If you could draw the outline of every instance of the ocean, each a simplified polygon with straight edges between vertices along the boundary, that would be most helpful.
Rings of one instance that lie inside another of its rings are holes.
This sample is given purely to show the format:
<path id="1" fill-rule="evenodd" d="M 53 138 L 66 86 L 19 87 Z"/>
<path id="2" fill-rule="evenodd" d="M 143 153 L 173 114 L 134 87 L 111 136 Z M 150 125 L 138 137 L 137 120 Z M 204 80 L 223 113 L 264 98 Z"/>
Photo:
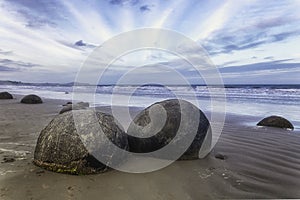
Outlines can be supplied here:
<path id="1" fill-rule="evenodd" d="M 245 115 L 263 118 L 272 115 L 277 115 L 285 117 L 292 122 L 297 130 L 300 130 L 300 85 L 227 85 L 223 88 L 218 86 L 205 86 L 201 85 L 183 86 L 165 86 L 155 85 L 133 86 L 115 86 L 111 85 L 93 86 L 61 86 L 17 85 L 0 85 L 0 90 L 22 95 L 31 94 L 36 94 L 44 98 L 61 99 L 68 101 L 72 100 L 73 97 L 75 101 L 88 101 L 91 106 L 104 106 L 108 105 L 129 106 L 146 107 L 154 103 L 165 99 L 176 98 L 184 99 L 188 101 L 194 98 L 198 101 L 198 106 L 205 114 L 212 111 L 211 99 L 212 100 L 225 104 L 226 113 L 230 114 Z M 253 121 L 248 125 L 255 125 Z M 219 111 L 214 109 L 214 113 Z M 75 88 L 76 94 L 73 93 Z"/>

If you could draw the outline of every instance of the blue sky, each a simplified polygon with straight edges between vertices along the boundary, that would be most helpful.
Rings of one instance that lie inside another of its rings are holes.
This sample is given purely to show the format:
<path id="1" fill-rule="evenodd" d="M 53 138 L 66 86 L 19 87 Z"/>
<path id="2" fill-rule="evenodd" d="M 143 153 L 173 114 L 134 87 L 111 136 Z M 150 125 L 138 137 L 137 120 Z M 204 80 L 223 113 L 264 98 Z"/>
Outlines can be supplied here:
<path id="1" fill-rule="evenodd" d="M 34 0 L 1 0 L 0 8 L 0 79 L 30 82 L 72 82 L 81 66 L 91 52 L 105 41 L 123 32 L 145 27 L 162 28 L 173 30 L 182 33 L 203 46 L 208 53 L 212 62 L 219 68 L 225 83 L 239 83 L 243 84 L 252 83 L 300 84 L 300 0 L 279 1 L 239 0 L 206 0 L 88 0 L 61 1 L 55 0 L 40 1 Z M 165 79 L 173 77 L 157 66 L 163 65 L 175 68 L 194 84 L 199 81 L 184 63 L 156 51 L 137 53 L 133 55 L 124 56 L 121 63 L 115 63 L 116 68 L 112 67 L 104 79 L 106 83 L 112 83 L 134 66 L 141 65 L 150 65 L 139 71 L 138 78 L 150 74 Z M 86 82 L 90 82 L 87 77 Z"/>

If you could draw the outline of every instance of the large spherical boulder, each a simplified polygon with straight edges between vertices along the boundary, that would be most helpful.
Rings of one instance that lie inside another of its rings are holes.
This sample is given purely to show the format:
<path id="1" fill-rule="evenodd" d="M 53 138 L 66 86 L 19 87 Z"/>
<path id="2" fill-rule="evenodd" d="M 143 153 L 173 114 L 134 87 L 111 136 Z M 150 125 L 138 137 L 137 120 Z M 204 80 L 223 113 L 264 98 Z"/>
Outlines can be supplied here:
<path id="1" fill-rule="evenodd" d="M 258 123 L 257 122 L 257 126 L 263 126 L 274 127 L 288 129 L 292 129 L 293 131 L 294 127 L 291 122 L 290 122 L 286 119 L 282 117 L 278 116 L 271 116 L 266 118 L 265 118 Z"/>
<path id="2" fill-rule="evenodd" d="M 13 97 L 10 93 L 6 92 L 1 92 L 0 95 L 0 99 L 13 99 Z"/>
<path id="3" fill-rule="evenodd" d="M 73 103 L 69 104 L 64 105 L 64 106 L 59 113 L 60 114 L 73 110 L 78 110 L 85 109 L 89 107 L 89 103 L 85 102 L 78 102 L 80 103 L 72 104 Z"/>
<path id="4" fill-rule="evenodd" d="M 130 125 L 127 131 L 128 136 L 129 148 L 131 152 L 140 153 L 146 153 L 153 152 L 162 148 L 167 145 L 172 145 L 174 148 L 169 152 L 160 154 L 158 157 L 170 159 L 174 159 L 176 158 L 171 156 L 181 151 L 182 153 L 179 159 L 181 160 L 192 159 L 196 159 L 204 157 L 209 153 L 211 144 L 211 131 L 210 124 L 204 113 L 195 106 L 187 101 L 175 99 L 171 99 L 156 103 L 147 108 L 138 114 Z M 187 143 L 182 142 L 192 136 L 189 145 L 185 147 L 182 146 Z M 201 157 L 199 152 L 201 148 Z"/>
<path id="5" fill-rule="evenodd" d="M 29 94 L 31 95 L 28 95 L 22 98 L 21 103 L 28 104 L 39 104 L 43 103 L 42 99 L 38 96 L 33 94 Z"/>
<path id="6" fill-rule="evenodd" d="M 110 115 L 90 110 L 75 110 L 72 112 L 67 112 L 56 116 L 41 132 L 36 145 L 34 156 L 34 163 L 39 166 L 52 171 L 73 174 L 90 174 L 103 172 L 108 169 L 107 163 L 116 164 L 121 164 L 126 158 L 122 155 L 112 150 L 117 147 L 121 149 L 128 150 L 128 141 L 125 132 L 119 123 Z M 105 156 L 107 159 L 106 164 L 99 160 L 99 156 Z M 108 139 L 112 142 L 108 143 L 104 138 Z M 104 134 L 99 134 L 102 130 Z"/>

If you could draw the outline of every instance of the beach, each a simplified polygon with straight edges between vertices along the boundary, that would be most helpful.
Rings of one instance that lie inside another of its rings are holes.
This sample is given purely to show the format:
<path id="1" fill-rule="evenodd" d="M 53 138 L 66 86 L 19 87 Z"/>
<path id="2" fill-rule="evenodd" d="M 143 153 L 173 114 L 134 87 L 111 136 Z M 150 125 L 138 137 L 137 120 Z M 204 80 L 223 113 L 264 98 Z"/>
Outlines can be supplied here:
<path id="1" fill-rule="evenodd" d="M 82 0 L 70 1 L 48 0 L 0 0 L 0 200 L 172 200 L 227 199 L 300 199 L 300 6 L 300 0 L 280 1 L 196 1 L 173 0 Z"/>
<path id="2" fill-rule="evenodd" d="M 28 105 L 19 103 L 21 96 L 13 95 L 17 98 L 10 100 L 0 100 L 0 107 L 0 199 L 6 200 L 13 199 L 122 199 L 229 199 L 241 199 L 266 198 L 270 199 L 291 198 L 300 198 L 300 134 L 298 130 L 292 131 L 275 128 L 258 127 L 246 124 L 261 119 L 252 116 L 226 115 L 225 125 L 222 134 L 212 152 L 205 158 L 200 160 L 178 161 L 163 169 L 153 172 L 141 174 L 133 174 L 110 170 L 102 174 L 79 176 L 50 172 L 36 166 L 32 163 L 34 150 L 40 131 L 58 114 L 66 100 L 44 99 L 44 104 Z M 216 154 L 226 155 L 224 160 L 215 158 Z M 104 111 L 108 109 L 103 107 L 98 109 Z M 129 122 L 125 118 L 123 123 Z M 134 109 L 137 113 L 140 108 Z"/>

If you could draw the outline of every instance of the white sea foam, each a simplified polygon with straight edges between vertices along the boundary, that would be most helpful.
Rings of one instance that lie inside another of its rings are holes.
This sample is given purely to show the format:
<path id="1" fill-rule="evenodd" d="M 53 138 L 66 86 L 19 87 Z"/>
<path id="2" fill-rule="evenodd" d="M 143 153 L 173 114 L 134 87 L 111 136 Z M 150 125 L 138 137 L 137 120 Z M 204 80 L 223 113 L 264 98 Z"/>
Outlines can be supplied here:
<path id="1" fill-rule="evenodd" d="M 6 152 L 10 152 L 15 154 L 17 156 L 21 156 L 21 157 L 26 155 L 31 153 L 29 151 L 15 150 L 10 149 L 0 148 L 0 151 Z"/>
<path id="2" fill-rule="evenodd" d="M 195 94 L 199 100 L 199 105 L 202 110 L 207 112 L 211 111 L 210 97 L 213 97 L 217 99 L 222 95 L 220 92 L 222 88 L 216 87 L 198 86 L 189 87 L 183 86 L 171 86 L 167 87 L 146 85 L 148 86 L 137 87 L 133 86 L 98 86 L 95 91 L 95 86 L 75 86 L 79 92 L 74 100 L 81 101 L 86 101 L 86 99 L 91 99 L 90 105 L 95 106 L 108 105 L 145 107 L 150 105 L 155 102 L 170 98 L 176 98 L 175 94 L 180 94 L 179 98 L 188 100 Z M 240 86 L 238 87 L 234 87 L 226 88 L 226 95 L 227 103 L 226 112 L 236 114 L 263 117 L 271 115 L 278 115 L 286 117 L 294 123 L 297 129 L 300 128 L 300 120 L 299 116 L 300 108 L 300 87 L 276 87 Z M 67 86 L 12 86 L 0 86 L 0 89 L 8 91 L 12 93 L 25 95 L 26 94 L 33 93 L 46 98 L 71 100 L 73 95 L 72 96 L 73 87 Z M 131 96 L 129 102 L 126 100 L 129 94 Z M 134 87 L 134 94 L 130 93 Z M 64 93 L 68 91 L 68 95 Z"/>

